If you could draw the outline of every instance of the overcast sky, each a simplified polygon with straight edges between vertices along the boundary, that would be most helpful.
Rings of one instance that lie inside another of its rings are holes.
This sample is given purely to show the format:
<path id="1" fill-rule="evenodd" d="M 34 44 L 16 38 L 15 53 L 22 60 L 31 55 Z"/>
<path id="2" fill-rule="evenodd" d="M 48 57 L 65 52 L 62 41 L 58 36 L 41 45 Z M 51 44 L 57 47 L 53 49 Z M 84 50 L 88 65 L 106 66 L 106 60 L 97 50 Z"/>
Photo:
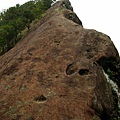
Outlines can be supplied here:
<path id="1" fill-rule="evenodd" d="M 78 16 L 82 22 L 84 27 L 85 28 L 90 29 L 94 29 L 98 31 L 102 32 L 110 36 L 112 41 L 114 42 L 114 44 L 119 52 L 120 53 L 120 19 L 120 0 L 70 0 L 70 2 L 71 2 L 75 12 Z M 30 0 L 0 0 L 0 11 L 2 11 L 2 9 L 6 9 L 12 6 L 14 6 L 19 3 L 20 4 L 22 4 Z"/>

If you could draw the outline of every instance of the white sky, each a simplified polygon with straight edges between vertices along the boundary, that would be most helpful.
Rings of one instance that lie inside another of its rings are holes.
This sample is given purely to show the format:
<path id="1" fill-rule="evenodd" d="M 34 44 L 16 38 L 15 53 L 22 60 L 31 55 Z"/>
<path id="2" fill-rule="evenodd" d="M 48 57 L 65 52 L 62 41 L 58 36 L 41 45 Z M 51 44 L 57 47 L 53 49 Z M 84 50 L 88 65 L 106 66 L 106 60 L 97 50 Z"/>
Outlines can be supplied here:
<path id="1" fill-rule="evenodd" d="M 96 30 L 104 33 L 110 36 L 119 53 L 120 53 L 120 37 L 119 33 L 120 25 L 120 0 L 70 0 L 71 3 L 73 7 L 75 12 L 78 16 L 82 22 L 85 29 L 86 28 L 90 29 L 94 29 Z M 30 0 L 0 0 L 0 10 L 1 12 L 3 8 L 4 9 L 14 6 L 19 3 L 20 4 L 22 4 Z"/>
<path id="2" fill-rule="evenodd" d="M 94 29 L 101 32 L 106 34 L 110 37 L 117 49 L 120 55 L 120 52 L 120 20 L 120 0 L 70 0 L 75 12 L 79 17 L 83 24 L 84 28 L 93 29 Z"/>

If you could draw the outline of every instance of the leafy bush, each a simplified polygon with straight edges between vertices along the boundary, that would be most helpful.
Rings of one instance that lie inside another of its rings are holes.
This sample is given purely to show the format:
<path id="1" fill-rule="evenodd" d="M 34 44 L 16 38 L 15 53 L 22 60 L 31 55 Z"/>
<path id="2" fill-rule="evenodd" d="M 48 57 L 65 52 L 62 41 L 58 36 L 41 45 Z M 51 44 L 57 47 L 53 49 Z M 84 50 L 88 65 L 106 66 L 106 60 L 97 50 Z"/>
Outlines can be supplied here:
<path id="1" fill-rule="evenodd" d="M 23 30 L 27 28 L 29 30 L 30 28 L 30 24 L 36 19 L 41 19 L 44 15 L 45 11 L 51 7 L 51 4 L 56 0 L 32 0 L 34 1 L 29 1 L 22 5 L 17 4 L 16 6 L 12 7 L 11 7 L 2 13 L 0 13 L 0 55 L 4 54 L 6 52 L 12 48 L 23 35 L 21 33 Z"/>

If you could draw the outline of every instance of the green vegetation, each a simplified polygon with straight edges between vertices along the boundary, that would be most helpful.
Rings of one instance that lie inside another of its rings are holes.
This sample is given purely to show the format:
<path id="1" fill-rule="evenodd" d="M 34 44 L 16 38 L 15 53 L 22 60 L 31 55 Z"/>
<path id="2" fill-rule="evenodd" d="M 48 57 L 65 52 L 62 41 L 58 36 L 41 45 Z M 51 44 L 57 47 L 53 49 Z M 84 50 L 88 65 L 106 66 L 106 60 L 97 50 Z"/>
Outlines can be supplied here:
<path id="1" fill-rule="evenodd" d="M 41 19 L 44 15 L 45 11 L 51 7 L 51 4 L 56 0 L 31 0 L 33 1 L 29 1 L 22 5 L 17 4 L 16 6 L 12 7 L 11 7 L 5 11 L 1 13 L 0 14 L 0 55 L 4 54 L 6 52 L 12 48 L 18 41 L 18 40 L 22 38 L 24 34 L 21 32 L 27 28 L 29 31 L 30 27 L 30 24 L 36 19 Z"/>

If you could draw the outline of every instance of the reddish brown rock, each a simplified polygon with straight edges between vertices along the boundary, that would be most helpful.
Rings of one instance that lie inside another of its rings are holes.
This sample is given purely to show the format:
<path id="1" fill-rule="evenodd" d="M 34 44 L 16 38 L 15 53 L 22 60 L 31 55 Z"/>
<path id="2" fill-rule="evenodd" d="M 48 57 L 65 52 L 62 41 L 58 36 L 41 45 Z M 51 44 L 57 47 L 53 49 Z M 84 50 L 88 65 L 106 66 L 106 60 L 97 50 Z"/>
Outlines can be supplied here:
<path id="1" fill-rule="evenodd" d="M 111 88 L 103 72 L 102 67 L 106 72 L 108 67 L 104 66 L 109 63 L 109 66 L 112 62 L 119 63 L 119 56 L 112 42 L 108 36 L 102 33 L 98 32 L 94 30 L 85 29 L 82 27 L 82 23 L 77 17 L 75 13 L 71 11 L 72 9 L 68 1 L 59 1 L 50 8 L 47 12 L 44 18 L 21 40 L 17 43 L 15 47 L 0 57 L 0 119 L 3 120 L 110 120 L 117 115 L 116 111 L 115 100 L 113 96 Z"/>

